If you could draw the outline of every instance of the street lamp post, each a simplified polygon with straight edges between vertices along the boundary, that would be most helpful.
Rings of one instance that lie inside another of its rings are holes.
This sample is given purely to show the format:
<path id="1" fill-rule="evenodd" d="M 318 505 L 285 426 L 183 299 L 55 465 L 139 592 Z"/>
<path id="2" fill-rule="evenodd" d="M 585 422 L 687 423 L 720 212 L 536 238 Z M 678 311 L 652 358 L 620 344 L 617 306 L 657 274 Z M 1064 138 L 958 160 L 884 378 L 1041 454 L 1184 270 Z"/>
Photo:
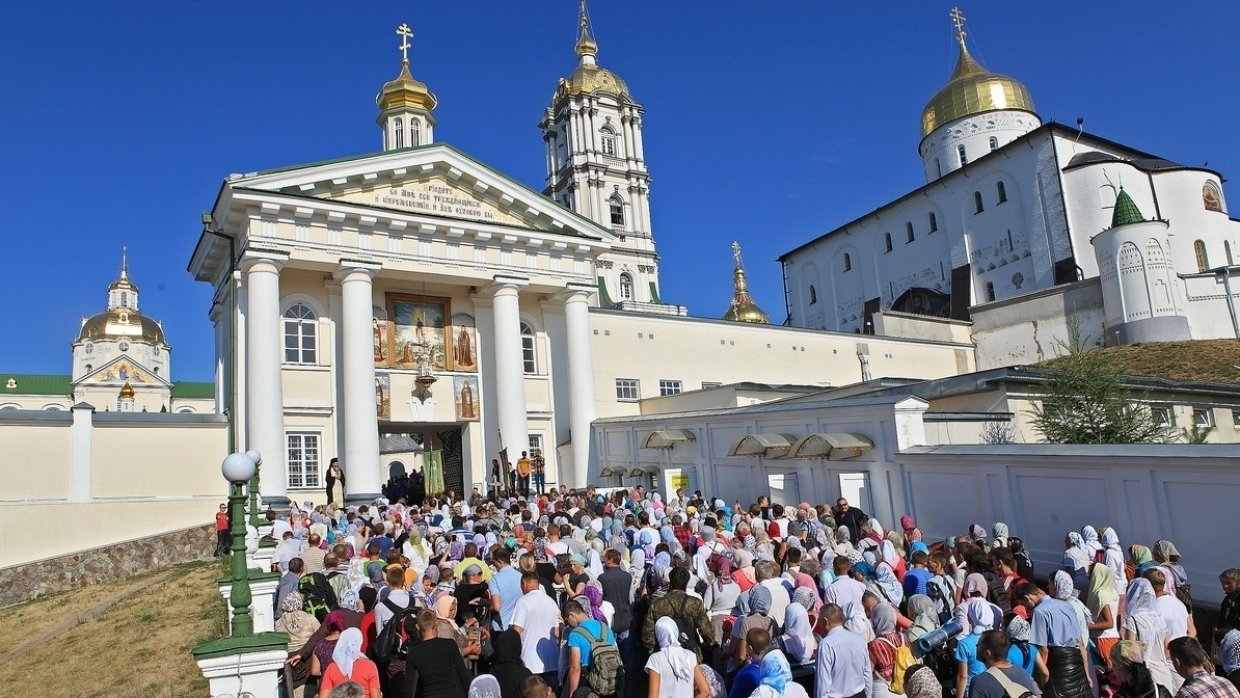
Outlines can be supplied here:
<path id="1" fill-rule="evenodd" d="M 257 530 L 262 523 L 258 515 L 259 495 L 259 468 L 262 462 L 261 452 L 252 449 L 243 454 L 255 463 L 254 475 L 249 479 L 249 525 L 254 527 Z"/>
<path id="2" fill-rule="evenodd" d="M 235 638 L 253 636 L 253 616 L 250 608 L 252 600 L 246 558 L 245 494 L 242 488 L 255 476 L 257 465 L 248 454 L 234 453 L 224 459 L 221 469 L 226 480 L 230 483 L 229 516 L 232 541 L 232 582 L 230 590 L 230 603 L 233 615 L 231 636 Z"/>

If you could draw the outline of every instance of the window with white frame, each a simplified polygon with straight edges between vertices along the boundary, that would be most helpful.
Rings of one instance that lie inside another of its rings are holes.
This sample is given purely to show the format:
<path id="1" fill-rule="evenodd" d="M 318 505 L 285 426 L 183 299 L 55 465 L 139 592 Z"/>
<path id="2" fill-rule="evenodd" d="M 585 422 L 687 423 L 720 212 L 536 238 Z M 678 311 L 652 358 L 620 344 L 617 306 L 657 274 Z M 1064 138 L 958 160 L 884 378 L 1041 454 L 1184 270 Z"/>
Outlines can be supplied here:
<path id="1" fill-rule="evenodd" d="M 1212 409 L 1208 408 L 1193 408 L 1193 418 L 1194 426 L 1200 428 L 1210 428 L 1214 426 L 1214 418 Z"/>
<path id="2" fill-rule="evenodd" d="M 601 138 L 602 147 L 602 151 L 605 155 L 614 156 L 616 155 L 616 141 L 615 136 L 607 133 L 604 133 Z"/>
<path id="3" fill-rule="evenodd" d="M 703 381 L 701 384 L 702 389 L 715 388 L 722 386 L 722 382 L 708 381 Z"/>
<path id="4" fill-rule="evenodd" d="M 1155 426 L 1168 428 L 1174 426 L 1174 412 L 1171 406 L 1163 405 L 1165 406 L 1151 406 L 1151 413 Z"/>
<path id="5" fill-rule="evenodd" d="M 617 378 L 615 381 L 617 400 L 626 401 L 634 401 L 640 398 L 639 383 L 638 379 Z"/>
<path id="6" fill-rule="evenodd" d="M 623 199 L 616 193 L 608 200 L 610 219 L 611 224 L 615 226 L 625 226 L 625 216 Z"/>
<path id="7" fill-rule="evenodd" d="M 404 133 L 402 120 L 398 118 L 394 123 L 395 139 L 395 148 L 400 149 L 404 148 Z"/>
<path id="8" fill-rule="evenodd" d="M 294 431 L 286 433 L 287 449 L 287 484 L 289 488 L 307 488 L 320 486 L 321 436 L 318 432 L 306 432 Z"/>
<path id="9" fill-rule="evenodd" d="M 520 323 L 522 348 L 523 370 L 524 374 L 537 374 L 537 369 L 535 334 L 533 329 L 528 323 Z"/>
<path id="10" fill-rule="evenodd" d="M 620 274 L 619 281 L 619 295 L 622 300 L 632 300 L 634 289 L 633 277 L 629 273 L 625 272 Z"/>
<path id="11" fill-rule="evenodd" d="M 530 456 L 534 455 L 541 452 L 543 448 L 543 436 L 540 434 L 534 434 L 528 434 L 529 449 L 528 452 Z"/>
<path id="12" fill-rule="evenodd" d="M 661 379 L 659 382 L 660 396 L 667 396 L 679 394 L 682 392 L 682 380 L 677 380 Z"/>
<path id="13" fill-rule="evenodd" d="M 288 308 L 284 314 L 284 363 L 301 364 L 315 364 L 317 356 L 317 319 L 314 311 L 305 304 L 297 303 Z"/>

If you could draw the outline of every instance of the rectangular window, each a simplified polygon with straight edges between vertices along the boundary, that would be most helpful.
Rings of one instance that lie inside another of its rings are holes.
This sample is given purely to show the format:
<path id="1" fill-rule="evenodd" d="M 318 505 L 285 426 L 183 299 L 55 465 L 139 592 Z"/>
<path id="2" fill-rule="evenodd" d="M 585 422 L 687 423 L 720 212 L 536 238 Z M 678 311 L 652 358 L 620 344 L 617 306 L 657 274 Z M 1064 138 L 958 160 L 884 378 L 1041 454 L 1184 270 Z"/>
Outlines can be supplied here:
<path id="1" fill-rule="evenodd" d="M 1163 427 L 1170 427 L 1174 426 L 1174 417 L 1173 408 L 1169 406 L 1153 406 L 1151 409 L 1152 418 L 1156 426 Z"/>
<path id="2" fill-rule="evenodd" d="M 287 432 L 286 436 L 288 449 L 287 464 L 287 483 L 289 488 L 309 488 L 321 486 L 319 474 L 320 470 L 320 434 L 316 432 Z"/>
<path id="3" fill-rule="evenodd" d="M 285 363 L 304 364 L 316 364 L 316 345 L 315 324 L 313 320 L 306 320 L 286 319 L 284 323 L 284 335 Z"/>
<path id="4" fill-rule="evenodd" d="M 713 382 L 703 381 L 701 384 L 702 389 L 715 388 L 722 386 L 722 382 Z"/>
<path id="5" fill-rule="evenodd" d="M 635 401 L 640 398 L 639 383 L 638 379 L 627 379 L 617 378 L 615 382 L 616 388 L 616 398 L 620 401 Z"/>
<path id="6" fill-rule="evenodd" d="M 602 136 L 602 149 L 604 154 L 612 156 L 616 156 L 616 147 L 615 138 L 611 136 Z"/>
<path id="7" fill-rule="evenodd" d="M 1194 427 L 1207 428 L 1214 426 L 1214 422 L 1213 411 L 1208 408 L 1194 408 L 1193 413 Z"/>
<path id="8" fill-rule="evenodd" d="M 661 379 L 659 382 L 660 396 L 666 396 L 680 394 L 682 391 L 682 381 L 678 380 L 671 380 Z"/>
<path id="9" fill-rule="evenodd" d="M 1233 428 L 1240 430 L 1240 410 L 1232 410 L 1233 424 Z"/>

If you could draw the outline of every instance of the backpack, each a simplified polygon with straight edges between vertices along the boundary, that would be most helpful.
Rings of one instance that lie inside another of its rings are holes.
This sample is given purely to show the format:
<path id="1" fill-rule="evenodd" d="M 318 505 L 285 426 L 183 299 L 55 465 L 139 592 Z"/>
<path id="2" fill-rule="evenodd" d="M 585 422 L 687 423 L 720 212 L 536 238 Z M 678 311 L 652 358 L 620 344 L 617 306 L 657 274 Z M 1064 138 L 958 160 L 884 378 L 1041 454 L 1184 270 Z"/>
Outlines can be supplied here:
<path id="1" fill-rule="evenodd" d="M 894 651 L 894 666 L 892 679 L 890 683 L 890 689 L 893 694 L 904 694 L 904 679 L 908 668 L 917 663 L 912 654 L 911 649 L 907 643 L 898 647 L 885 638 L 877 639 L 889 645 Z"/>
<path id="2" fill-rule="evenodd" d="M 302 576 L 299 582 L 298 589 L 303 596 L 304 600 L 303 610 L 322 622 L 328 613 L 339 608 L 337 596 L 326 578 L 322 573 L 316 572 Z"/>
<path id="3" fill-rule="evenodd" d="M 372 658 L 379 664 L 385 664 L 394 659 L 403 658 L 407 653 L 407 640 L 403 632 L 404 618 L 414 610 L 412 606 L 405 608 L 396 605 L 389 599 L 384 599 L 382 603 L 393 613 L 392 617 L 385 623 L 371 649 Z"/>
<path id="4" fill-rule="evenodd" d="M 1004 615 L 1009 614 L 1012 610 L 1009 593 L 1004 587 L 1003 582 L 999 577 L 991 573 L 986 573 L 985 576 L 988 588 L 986 599 L 991 603 L 997 606 Z"/>
<path id="5" fill-rule="evenodd" d="M 686 596 L 682 601 L 680 608 L 676 610 L 672 618 L 678 628 L 680 645 L 685 649 L 692 651 L 696 656 L 701 656 L 700 641 L 698 634 L 697 629 L 690 620 L 684 613 L 684 607 L 687 603 L 688 597 Z"/>
<path id="6" fill-rule="evenodd" d="M 995 679 L 1006 694 L 1008 698 L 1036 698 L 1033 693 L 1023 686 L 1014 682 L 1009 678 L 998 668 L 992 667 L 984 673 Z"/>
<path id="7" fill-rule="evenodd" d="M 926 586 L 926 594 L 937 606 L 941 604 L 944 609 L 938 613 L 938 618 L 940 625 L 945 623 L 952 619 L 952 614 L 951 609 L 954 605 L 954 598 L 949 596 L 941 587 L 938 583 L 928 579 Z"/>
<path id="8" fill-rule="evenodd" d="M 600 630 L 600 637 L 596 638 L 584 627 L 578 627 L 573 630 L 589 642 L 590 662 L 585 669 L 583 678 L 587 686 L 601 697 L 618 693 L 619 677 L 622 671 L 622 662 L 618 647 L 614 644 L 606 641 L 606 628 Z"/>

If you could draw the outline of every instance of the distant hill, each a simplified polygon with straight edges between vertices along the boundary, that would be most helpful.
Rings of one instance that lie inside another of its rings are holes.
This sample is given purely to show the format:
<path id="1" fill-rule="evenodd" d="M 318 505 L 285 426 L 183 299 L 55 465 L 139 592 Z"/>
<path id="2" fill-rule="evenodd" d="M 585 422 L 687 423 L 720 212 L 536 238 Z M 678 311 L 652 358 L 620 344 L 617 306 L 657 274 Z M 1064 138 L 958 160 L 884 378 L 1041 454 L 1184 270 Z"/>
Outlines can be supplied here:
<path id="1" fill-rule="evenodd" d="M 1116 363 L 1116 368 L 1127 375 L 1155 377 L 1176 380 L 1240 383 L 1240 340 L 1229 339 L 1137 344 L 1093 350 L 1105 355 Z M 1053 365 L 1057 358 L 1039 364 L 1044 366 Z"/>

